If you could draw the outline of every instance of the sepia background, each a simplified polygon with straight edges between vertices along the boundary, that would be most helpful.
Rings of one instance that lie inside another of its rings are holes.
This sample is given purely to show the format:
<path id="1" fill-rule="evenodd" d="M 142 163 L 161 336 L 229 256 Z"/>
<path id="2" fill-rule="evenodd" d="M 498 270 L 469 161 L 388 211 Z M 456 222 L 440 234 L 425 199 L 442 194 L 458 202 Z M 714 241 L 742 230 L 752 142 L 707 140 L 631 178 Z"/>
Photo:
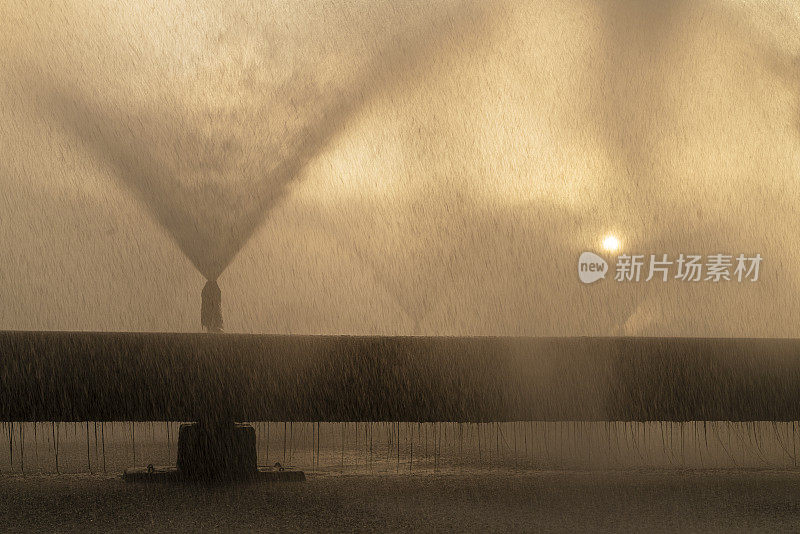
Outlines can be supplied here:
<path id="1" fill-rule="evenodd" d="M 51 2 L 47 7 L 9 1 L 0 6 L 0 329 L 154 331 L 199 331 L 200 290 L 208 277 L 220 279 L 226 331 L 329 334 L 798 336 L 800 250 L 800 7 L 791 0 L 760 2 L 457 2 Z M 582 250 L 599 251 L 608 234 L 621 240 L 620 253 L 761 254 L 764 259 L 757 283 L 579 283 L 575 263 Z"/>

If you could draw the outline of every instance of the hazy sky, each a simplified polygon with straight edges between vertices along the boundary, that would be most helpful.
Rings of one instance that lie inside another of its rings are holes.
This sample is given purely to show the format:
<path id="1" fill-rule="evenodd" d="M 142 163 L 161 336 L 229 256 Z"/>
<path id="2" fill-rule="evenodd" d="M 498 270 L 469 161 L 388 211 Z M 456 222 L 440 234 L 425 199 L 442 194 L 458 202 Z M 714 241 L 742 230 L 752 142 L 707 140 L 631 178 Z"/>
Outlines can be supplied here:
<path id="1" fill-rule="evenodd" d="M 800 336 L 800 6 L 792 0 L 763 2 L 631 1 L 463 2 L 291 1 L 279 2 L 55 2 L 48 11 L 14 1 L 0 7 L 0 329 L 197 331 L 200 327 L 200 293 L 205 277 L 219 276 L 226 330 L 248 332 L 429 334 Z M 584 249 L 600 252 L 602 239 L 611 233 L 622 241 L 621 253 L 760 254 L 764 258 L 758 283 L 615 282 L 609 279 L 586 286 L 577 279 L 577 258 Z"/>

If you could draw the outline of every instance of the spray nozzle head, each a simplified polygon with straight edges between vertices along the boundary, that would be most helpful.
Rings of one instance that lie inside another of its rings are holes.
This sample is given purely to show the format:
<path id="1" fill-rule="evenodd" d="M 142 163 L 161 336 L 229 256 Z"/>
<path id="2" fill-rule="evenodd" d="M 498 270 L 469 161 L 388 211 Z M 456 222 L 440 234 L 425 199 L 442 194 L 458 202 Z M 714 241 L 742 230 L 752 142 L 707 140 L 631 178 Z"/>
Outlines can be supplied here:
<path id="1" fill-rule="evenodd" d="M 221 307 L 221 292 L 216 280 L 209 280 L 205 285 L 201 294 L 202 299 L 201 310 L 201 323 L 203 328 L 210 332 L 221 332 L 223 328 L 223 323 Z"/>

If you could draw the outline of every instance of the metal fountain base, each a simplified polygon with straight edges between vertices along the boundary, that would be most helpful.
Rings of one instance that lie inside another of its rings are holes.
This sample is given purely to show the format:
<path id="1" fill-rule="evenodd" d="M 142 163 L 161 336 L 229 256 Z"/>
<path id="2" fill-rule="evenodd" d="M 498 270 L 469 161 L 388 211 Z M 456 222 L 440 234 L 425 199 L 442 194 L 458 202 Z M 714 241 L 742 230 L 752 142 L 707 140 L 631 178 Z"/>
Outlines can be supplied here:
<path id="1" fill-rule="evenodd" d="M 258 467 L 257 460 L 255 431 L 252 426 L 234 423 L 204 423 L 181 424 L 178 440 L 177 467 L 155 467 L 151 464 L 146 468 L 126 470 L 123 474 L 123 480 L 130 482 L 182 482 L 187 481 L 210 482 L 258 481 L 305 481 L 305 474 L 301 471 L 285 469 L 278 464 L 273 467 Z"/>
<path id="2" fill-rule="evenodd" d="M 187 478 L 181 475 L 177 468 L 168 466 L 164 467 L 160 466 L 156 467 L 145 468 L 133 468 L 123 471 L 123 481 L 134 483 L 178 483 L 203 481 L 195 478 Z M 303 471 L 290 469 L 283 470 L 269 467 L 259 467 L 255 472 L 245 477 L 232 479 L 228 478 L 222 481 L 243 482 L 305 482 L 305 475 Z"/>

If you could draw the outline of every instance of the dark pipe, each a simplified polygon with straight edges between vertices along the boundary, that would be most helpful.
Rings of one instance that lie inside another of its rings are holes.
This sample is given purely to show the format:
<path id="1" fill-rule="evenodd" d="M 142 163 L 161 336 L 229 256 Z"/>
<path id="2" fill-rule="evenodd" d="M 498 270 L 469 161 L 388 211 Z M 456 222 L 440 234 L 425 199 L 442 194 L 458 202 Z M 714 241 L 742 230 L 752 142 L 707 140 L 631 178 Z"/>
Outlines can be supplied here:
<path id="1" fill-rule="evenodd" d="M 646 420 L 765 420 L 796 421 L 800 416 L 800 340 L 780 339 L 588 338 L 464 338 L 235 335 L 62 332 L 0 332 L 0 421 L 67 421 L 156 420 L 221 422 L 246 421 L 393 421 Z"/>

